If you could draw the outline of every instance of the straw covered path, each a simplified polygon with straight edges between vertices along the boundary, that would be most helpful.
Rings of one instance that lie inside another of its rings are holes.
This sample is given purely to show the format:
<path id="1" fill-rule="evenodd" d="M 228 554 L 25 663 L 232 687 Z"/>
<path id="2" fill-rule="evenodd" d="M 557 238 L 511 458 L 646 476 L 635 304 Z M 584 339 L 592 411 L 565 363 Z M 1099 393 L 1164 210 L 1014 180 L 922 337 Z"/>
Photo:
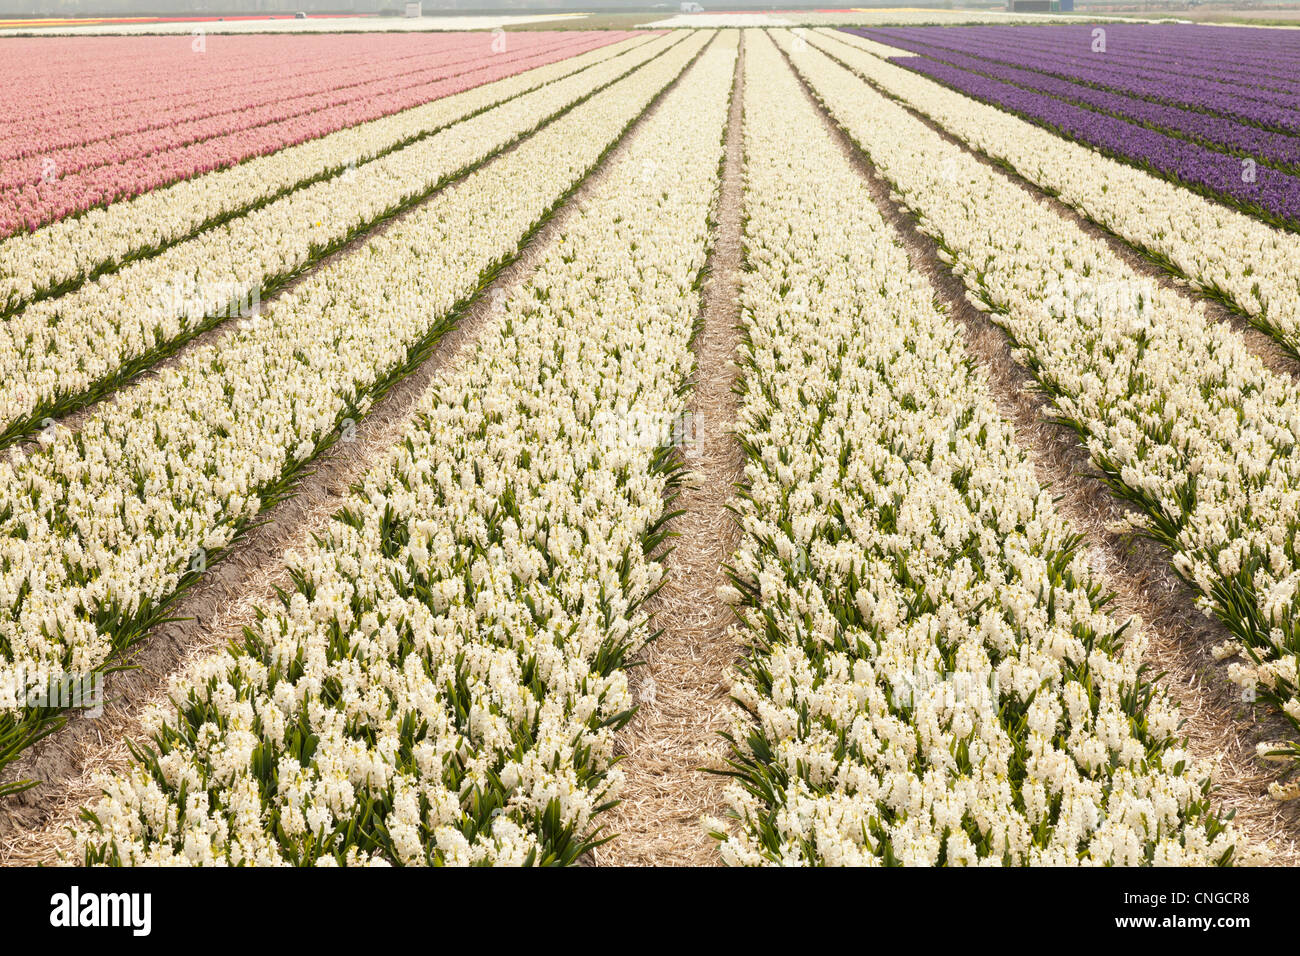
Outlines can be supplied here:
<path id="1" fill-rule="evenodd" d="M 625 784 L 619 805 L 603 816 L 604 833 L 618 835 L 591 855 L 599 865 L 716 865 L 719 861 L 714 842 L 700 822 L 701 815 L 722 815 L 724 778 L 701 771 L 721 766 L 726 742 L 718 735 L 730 724 L 730 675 L 742 648 L 730 629 L 735 615 L 716 590 L 727 583 L 723 567 L 736 551 L 740 534 L 727 505 L 743 472 L 743 454 L 733 435 L 738 403 L 732 389 L 738 371 L 734 359 L 738 343 L 743 145 L 741 136 L 744 48 L 742 39 L 726 132 L 724 166 L 714 218 L 715 232 L 696 343 L 697 363 L 691 406 L 693 429 L 683 449 L 683 460 L 694 476 L 671 506 L 682 513 L 673 519 L 665 585 L 647 605 L 662 632 L 630 675 L 639 710 L 623 734 Z"/>

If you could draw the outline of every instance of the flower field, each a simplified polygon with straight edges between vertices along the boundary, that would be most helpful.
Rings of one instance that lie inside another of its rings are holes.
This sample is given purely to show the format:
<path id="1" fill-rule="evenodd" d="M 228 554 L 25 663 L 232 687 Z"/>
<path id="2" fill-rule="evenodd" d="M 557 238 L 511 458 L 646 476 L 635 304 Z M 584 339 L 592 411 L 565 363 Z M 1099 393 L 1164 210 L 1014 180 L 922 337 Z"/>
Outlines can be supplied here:
<path id="1" fill-rule="evenodd" d="M 1233 866 L 1300 863 L 1300 53 L 1293 31 L 1111 21 L 1032 23 L 1009 15 L 819 13 L 678 15 L 628 30 L 568 28 L 305 32 L 0 37 L 0 74 L 14 89 L 0 134 L 0 858 L 5 864 L 343 866 L 722 864 L 746 866 Z"/>

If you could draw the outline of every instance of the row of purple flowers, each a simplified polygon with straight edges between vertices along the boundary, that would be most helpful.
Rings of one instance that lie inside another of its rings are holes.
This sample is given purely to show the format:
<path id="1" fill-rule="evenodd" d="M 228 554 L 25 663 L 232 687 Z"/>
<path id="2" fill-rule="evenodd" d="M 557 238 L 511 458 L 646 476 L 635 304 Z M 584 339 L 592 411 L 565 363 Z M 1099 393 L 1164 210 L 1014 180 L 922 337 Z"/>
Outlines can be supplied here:
<path id="1" fill-rule="evenodd" d="M 1300 137 L 1241 124 L 1231 119 L 1213 114 L 1189 110 L 1075 83 L 1052 76 L 935 48 L 924 56 L 958 68 L 1061 98 L 1187 138 L 1195 139 L 1219 149 L 1236 151 L 1273 165 L 1300 166 Z"/>
<path id="2" fill-rule="evenodd" d="M 945 29 L 942 42 L 954 42 L 962 49 L 972 49 L 971 38 L 978 39 L 980 48 L 990 47 L 1048 53 L 1095 63 L 1094 43 L 1098 27 L 1105 31 L 1105 62 L 1129 69 L 1169 69 L 1181 78 L 1202 78 L 1229 84 L 1253 96 L 1255 88 L 1293 92 L 1300 83 L 1300 48 L 1293 51 L 1284 43 L 1260 49 L 1236 44 L 1225 38 L 1236 35 L 1223 30 L 1202 29 L 1199 41 L 1187 40 L 1172 44 L 1142 37 L 1160 37 L 1162 28 L 1103 25 L 1061 27 L 978 27 Z M 926 28 L 904 31 L 916 38 Z"/>
<path id="3" fill-rule="evenodd" d="M 1015 66 L 1147 100 L 1220 115 L 1283 132 L 1300 132 L 1300 96 L 1246 86 L 1222 80 L 1212 80 L 1186 75 L 1168 67 L 1157 69 L 1134 69 L 1123 66 L 1110 53 L 1115 50 L 1114 40 L 1107 39 L 1106 54 L 1083 53 L 1075 56 L 1052 50 L 1037 51 L 1032 34 L 1049 27 L 1021 28 L 1026 38 L 1005 46 L 980 27 L 959 28 L 862 29 L 851 31 L 880 42 L 930 56 L 941 50 L 969 55 L 986 61 Z M 1242 65 L 1242 74 L 1249 73 L 1249 67 Z"/>
<path id="4" fill-rule="evenodd" d="M 1253 167 L 1249 161 L 1036 92 L 922 57 L 895 57 L 891 62 L 932 78 L 959 91 L 1019 115 L 1077 141 L 1245 209 L 1277 225 L 1300 230 L 1300 178 L 1266 166 Z"/>
<path id="5" fill-rule="evenodd" d="M 978 55 L 1009 62 L 1022 62 L 1028 52 L 1047 63 L 1085 69 L 1103 68 L 1108 81 L 1138 82 L 1153 81 L 1175 85 L 1184 84 L 1195 90 L 1228 94 L 1237 99 L 1295 111 L 1300 96 L 1300 84 L 1293 80 L 1263 75 L 1255 68 L 1241 66 L 1234 72 L 1207 70 L 1195 56 L 1156 57 L 1117 47 L 1108 41 L 1104 54 L 1092 51 L 1088 43 L 1057 41 L 1036 43 L 993 41 L 978 47 Z"/>
<path id="6" fill-rule="evenodd" d="M 983 27 L 947 31 L 951 36 L 976 35 L 986 43 L 1085 57 L 1091 56 L 1095 29 L 1101 25 L 1106 32 L 1106 62 L 1151 68 L 1173 69 L 1179 76 L 1207 78 L 1230 83 L 1239 88 L 1263 87 L 1291 92 L 1300 87 L 1300 43 L 1293 38 L 1300 33 L 1269 31 L 1269 36 L 1257 38 L 1253 34 L 1264 32 L 1167 25 L 1089 24 L 1073 26 L 1031 26 Z"/>

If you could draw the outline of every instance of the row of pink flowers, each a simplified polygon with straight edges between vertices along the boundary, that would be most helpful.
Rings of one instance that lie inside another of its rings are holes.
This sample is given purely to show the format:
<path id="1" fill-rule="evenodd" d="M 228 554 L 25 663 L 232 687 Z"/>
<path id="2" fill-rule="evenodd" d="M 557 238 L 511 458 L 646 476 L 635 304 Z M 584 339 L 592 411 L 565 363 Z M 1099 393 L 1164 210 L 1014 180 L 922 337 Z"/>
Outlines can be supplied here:
<path id="1" fill-rule="evenodd" d="M 328 69 L 341 65 L 451 50 L 464 46 L 465 34 L 422 34 L 308 34 L 290 37 L 212 35 L 198 40 L 182 35 L 171 37 L 104 37 L 14 38 L 5 40 L 6 57 L 0 60 L 0 81 L 20 83 L 13 88 L 17 98 L 0 105 L 0 114 L 10 121 L 23 108 L 41 109 L 42 115 L 63 116 L 88 108 L 101 108 L 104 96 L 111 96 L 115 104 L 141 100 L 169 90 L 219 90 L 233 83 L 248 83 L 240 74 L 254 68 L 267 78 L 297 75 L 312 68 Z"/>
<path id="2" fill-rule="evenodd" d="M 494 38 L 482 33 L 443 38 L 441 54 L 421 61 L 425 65 L 408 73 L 409 57 L 396 64 L 397 76 L 348 86 L 348 68 L 315 71 L 320 83 L 334 88 L 289 101 L 265 97 L 254 70 L 244 69 L 253 79 L 239 87 L 243 105 L 238 111 L 226 110 L 205 119 L 104 138 L 60 152 L 42 153 L 0 166 L 0 236 L 38 227 L 57 219 L 314 138 L 624 39 L 632 34 L 607 32 L 510 33 L 504 50 L 490 48 Z M 398 43 L 409 35 L 382 35 L 397 55 L 411 52 Z M 171 43 L 185 38 L 128 38 Z M 167 110 L 152 113 L 156 119 L 167 119 Z M 277 37 L 280 44 L 301 38 Z M 264 70 L 279 75 L 269 62 Z M 378 65 L 390 68 L 390 57 Z M 183 87 L 183 77 L 170 88 Z"/>
<path id="3" fill-rule="evenodd" d="M 326 79 L 337 84 L 334 89 L 310 90 L 286 91 L 278 97 L 273 89 L 241 90 L 237 106 L 190 121 L 162 103 L 145 120 L 94 131 L 90 140 L 59 149 L 52 140 L 64 135 L 64 131 L 27 141 L 23 148 L 25 159 L 0 168 L 0 191 L 48 179 L 52 170 L 60 179 L 100 165 L 125 162 L 138 157 L 179 147 L 400 91 L 420 88 L 489 65 L 495 66 L 548 53 L 571 42 L 528 51 L 502 53 L 503 60 L 497 63 L 484 42 L 481 49 L 430 55 L 415 63 L 405 63 L 387 75 L 382 64 L 373 67 L 378 77 L 356 77 L 354 71 L 338 69 Z M 143 125 L 147 128 L 132 132 L 131 125 Z"/>
<path id="4" fill-rule="evenodd" d="M 102 88 L 71 89 L 82 80 L 63 66 L 35 83 L 29 77 L 14 87 L 14 98 L 0 105 L 0 160 L 12 159 L 116 136 L 241 110 L 250 102 L 283 102 L 428 68 L 429 63 L 444 68 L 484 54 L 482 42 L 467 51 L 463 39 L 456 36 L 411 52 L 382 56 L 376 51 L 340 51 L 333 57 L 295 55 L 268 64 L 251 55 L 220 57 L 191 55 L 160 70 L 156 62 L 113 64 L 114 71 L 129 73 L 129 82 L 108 83 Z M 512 45 L 512 52 L 529 53 L 540 47 L 536 41 Z M 10 70 L 0 67 L 0 83 Z"/>

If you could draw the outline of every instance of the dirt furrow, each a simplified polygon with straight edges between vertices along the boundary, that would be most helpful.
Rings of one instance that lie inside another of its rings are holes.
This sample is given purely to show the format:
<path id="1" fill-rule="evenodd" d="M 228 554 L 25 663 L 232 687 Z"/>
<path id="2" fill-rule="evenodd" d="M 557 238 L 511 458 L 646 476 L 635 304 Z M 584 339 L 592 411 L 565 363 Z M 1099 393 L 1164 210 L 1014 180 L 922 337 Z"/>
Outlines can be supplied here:
<path id="1" fill-rule="evenodd" d="M 696 370 L 690 409 L 692 425 L 682 451 L 685 464 L 694 474 L 671 507 L 684 512 L 673 519 L 665 585 L 647 605 L 662 633 L 647 649 L 630 680 L 640 710 L 621 736 L 626 780 L 619 805 L 605 815 L 603 826 L 616 839 L 592 852 L 597 865 L 708 865 L 718 863 L 714 843 L 700 823 L 700 816 L 723 813 L 723 779 L 700 769 L 721 766 L 725 743 L 718 735 L 729 726 L 731 671 L 742 649 L 729 629 L 735 615 L 716 593 L 726 582 L 723 565 L 732 559 L 740 536 L 727 505 L 743 472 L 743 456 L 733 434 L 738 402 L 731 389 L 738 372 L 734 361 L 738 339 L 743 145 L 741 134 L 744 51 L 742 38 L 726 133 L 724 167 L 714 219 L 715 233 L 696 344 Z"/>

